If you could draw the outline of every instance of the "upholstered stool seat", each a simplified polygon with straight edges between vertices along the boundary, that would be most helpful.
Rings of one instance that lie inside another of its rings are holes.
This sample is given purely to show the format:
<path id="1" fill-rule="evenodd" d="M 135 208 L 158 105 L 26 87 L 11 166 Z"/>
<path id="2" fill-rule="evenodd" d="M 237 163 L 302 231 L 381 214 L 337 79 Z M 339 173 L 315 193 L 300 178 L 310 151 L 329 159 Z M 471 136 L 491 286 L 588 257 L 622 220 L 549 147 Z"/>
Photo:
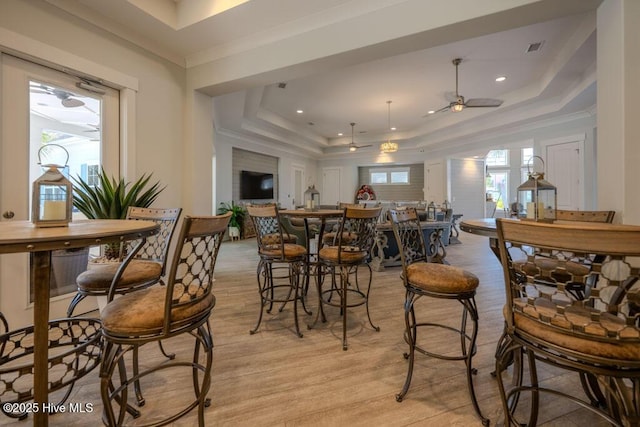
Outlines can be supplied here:
<path id="1" fill-rule="evenodd" d="M 273 244 L 276 245 L 280 243 L 282 238 L 285 244 L 298 244 L 298 237 L 293 234 L 282 232 L 282 236 L 278 233 L 272 233 L 268 234 L 263 237 L 265 244 L 269 245 Z"/>
<path id="2" fill-rule="evenodd" d="M 299 258 L 306 255 L 306 249 L 301 245 L 285 243 L 284 246 L 284 255 L 285 259 L 290 259 Z M 283 250 L 280 245 L 270 244 L 259 249 L 259 254 L 263 256 L 277 258 L 282 256 Z"/>
<path id="3" fill-rule="evenodd" d="M 323 241 L 323 245 L 327 245 L 331 246 L 336 244 L 336 238 L 338 233 L 334 232 L 323 233 L 322 239 Z M 355 233 L 346 231 L 348 232 L 343 232 L 341 237 L 343 245 L 349 245 L 356 241 L 358 237 Z"/>
<path id="4" fill-rule="evenodd" d="M 447 294 L 457 294 L 470 292 L 474 292 L 477 288 L 480 280 L 473 274 L 463 269 L 449 265 L 423 262 L 418 262 L 409 265 L 407 268 L 407 281 L 409 285 L 427 291 Z"/>
<path id="5" fill-rule="evenodd" d="M 343 263 L 356 264 L 364 261 L 368 254 L 367 252 L 360 250 L 360 248 L 352 246 L 345 246 L 341 248 L 338 246 L 325 246 L 320 250 L 319 255 L 321 259 L 334 262 L 338 262 L 339 254 Z M 349 243 L 353 243 L 351 240 Z"/>
<path id="6" fill-rule="evenodd" d="M 88 292 L 108 289 L 121 263 L 90 263 L 88 269 L 77 277 L 76 282 L 79 289 Z M 128 288 L 138 283 L 145 283 L 149 281 L 156 282 L 160 280 L 163 270 L 163 264 L 158 262 L 147 260 L 132 260 L 116 285 L 116 289 Z"/>
<path id="7" fill-rule="evenodd" d="M 101 314 L 102 325 L 106 332 L 111 335 L 133 336 L 159 333 L 163 328 L 165 320 L 165 305 L 167 288 L 163 286 L 155 286 L 122 296 L 107 305 Z M 215 298 L 214 294 L 209 294 L 195 304 L 179 305 L 172 308 L 170 317 L 172 329 L 210 312 L 215 305 Z"/>

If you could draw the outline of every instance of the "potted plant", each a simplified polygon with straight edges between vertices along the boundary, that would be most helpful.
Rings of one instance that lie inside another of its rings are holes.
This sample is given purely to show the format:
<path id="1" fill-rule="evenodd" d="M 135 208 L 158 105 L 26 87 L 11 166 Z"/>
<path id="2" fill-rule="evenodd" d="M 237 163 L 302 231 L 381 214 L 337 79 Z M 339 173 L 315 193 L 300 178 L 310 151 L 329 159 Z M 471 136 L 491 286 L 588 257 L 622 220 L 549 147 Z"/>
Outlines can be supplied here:
<path id="1" fill-rule="evenodd" d="M 98 186 L 92 186 L 80 177 L 71 177 L 74 185 L 73 206 L 90 219 L 125 219 L 129 206 L 149 207 L 166 187 L 161 187 L 159 182 L 149 185 L 152 174 L 145 174 L 133 183 L 127 182 L 122 177 L 117 181 L 114 177 L 108 178 L 102 168 L 98 176 Z M 105 259 L 119 258 L 120 245 L 116 244 L 105 247 Z"/>
<path id="2" fill-rule="evenodd" d="M 218 215 L 225 214 L 231 211 L 231 215 L 228 228 L 229 230 L 229 237 L 232 239 L 236 237 L 240 237 L 243 233 L 243 225 L 246 212 L 243 207 L 234 203 L 234 201 L 229 202 L 221 202 L 218 211 Z"/>

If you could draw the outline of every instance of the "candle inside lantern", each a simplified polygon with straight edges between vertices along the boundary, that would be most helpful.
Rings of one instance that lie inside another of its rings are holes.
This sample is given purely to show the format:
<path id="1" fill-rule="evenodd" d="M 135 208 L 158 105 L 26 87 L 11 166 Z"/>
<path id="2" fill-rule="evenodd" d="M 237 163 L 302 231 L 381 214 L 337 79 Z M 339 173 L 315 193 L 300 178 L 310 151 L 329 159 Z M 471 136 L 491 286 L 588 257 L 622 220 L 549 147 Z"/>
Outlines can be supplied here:
<path id="1" fill-rule="evenodd" d="M 64 220 L 66 217 L 66 201 L 62 200 L 45 200 L 43 206 L 41 217 L 41 220 Z"/>
<path id="2" fill-rule="evenodd" d="M 534 219 L 535 217 L 535 203 L 531 202 L 528 202 L 527 204 L 526 217 L 530 219 Z"/>

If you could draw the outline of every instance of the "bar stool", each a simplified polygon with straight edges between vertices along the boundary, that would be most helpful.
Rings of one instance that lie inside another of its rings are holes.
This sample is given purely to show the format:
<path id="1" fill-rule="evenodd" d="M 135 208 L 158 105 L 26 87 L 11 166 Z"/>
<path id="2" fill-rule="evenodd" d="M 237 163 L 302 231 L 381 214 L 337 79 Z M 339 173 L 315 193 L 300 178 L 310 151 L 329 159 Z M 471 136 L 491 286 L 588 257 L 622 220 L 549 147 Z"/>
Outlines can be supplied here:
<path id="1" fill-rule="evenodd" d="M 104 407 L 103 421 L 109 426 L 122 425 L 126 414 L 131 409 L 127 402 L 129 386 L 138 382 L 141 378 L 160 370 L 181 367 L 188 368 L 193 382 L 194 399 L 178 412 L 151 425 L 169 424 L 198 407 L 198 425 L 204 427 L 204 408 L 210 404 L 207 394 L 210 388 L 213 351 L 213 341 L 209 318 L 217 300 L 212 292 L 214 270 L 220 246 L 232 213 L 223 215 L 210 217 L 185 217 L 182 226 L 165 286 L 155 285 L 114 299 L 115 283 L 109 291 L 109 302 L 101 313 L 103 344 L 103 358 L 100 366 L 101 394 Z M 125 357 L 128 352 L 134 352 L 146 344 L 185 334 L 194 339 L 194 344 L 187 349 L 193 352 L 188 358 L 166 361 L 146 367 L 140 372 L 134 367 L 133 375 L 129 377 L 125 363 Z M 114 402 L 119 407 L 118 412 L 114 411 Z M 168 401 L 169 407 L 173 408 L 174 403 Z M 203 351 L 205 360 L 200 360 Z"/>
<path id="2" fill-rule="evenodd" d="M 489 419 L 483 416 L 479 407 L 474 389 L 473 376 L 478 372 L 472 365 L 472 359 L 476 351 L 476 341 L 478 330 L 478 314 L 475 298 L 476 289 L 479 283 L 478 277 L 469 272 L 457 267 L 432 262 L 427 253 L 424 237 L 418 215 L 413 207 L 405 210 L 389 210 L 395 237 L 398 243 L 403 268 L 401 277 L 406 291 L 404 310 L 406 330 L 404 339 L 409 345 L 409 352 L 403 355 L 409 362 L 407 375 L 403 388 L 396 396 L 396 401 L 401 402 L 407 393 L 410 385 L 413 371 L 415 354 L 417 352 L 436 358 L 447 360 L 464 360 L 466 366 L 468 387 L 474 409 L 485 426 L 489 426 Z M 423 296 L 438 299 L 457 300 L 463 307 L 460 329 L 441 323 L 417 322 L 414 304 Z M 452 356 L 433 352 L 422 347 L 418 342 L 418 329 L 436 328 L 453 331 L 460 340 L 461 346 L 460 353 Z M 470 316 L 472 329 L 470 334 L 467 330 L 467 321 Z"/>
<path id="3" fill-rule="evenodd" d="M 258 319 L 256 325 L 249 333 L 254 334 L 258 331 L 266 308 L 267 313 L 271 313 L 274 303 L 281 303 L 279 310 L 281 313 L 288 302 L 293 302 L 293 308 L 295 331 L 299 337 L 304 337 L 299 328 L 298 313 L 298 302 L 300 302 L 305 312 L 310 314 L 305 305 L 303 288 L 300 284 L 300 275 L 308 270 L 306 264 L 307 248 L 295 243 L 289 243 L 290 239 L 288 233 L 284 232 L 279 216 L 277 205 L 259 206 L 247 206 L 247 211 L 254 224 L 260 258 L 257 269 L 257 279 L 261 305 Z M 280 274 L 283 269 L 285 273 Z"/>
<path id="4" fill-rule="evenodd" d="M 331 286 L 328 290 L 322 287 L 325 275 L 321 273 L 317 275 L 319 300 L 319 306 L 314 325 L 320 316 L 325 323 L 326 321 L 323 305 L 339 307 L 342 315 L 343 336 L 342 340 L 343 350 L 348 350 L 347 337 L 347 316 L 348 308 L 365 305 L 368 319 L 371 326 L 375 331 L 380 331 L 379 327 L 374 325 L 371 319 L 369 309 L 369 296 L 372 279 L 372 270 L 368 262 L 371 250 L 375 241 L 377 220 L 380 214 L 381 208 L 363 208 L 356 206 L 345 207 L 338 231 L 334 235 L 333 244 L 322 247 L 319 251 L 319 262 L 324 269 L 328 270 L 331 278 Z M 358 272 L 359 266 L 365 266 L 368 270 L 368 282 L 365 289 L 360 287 Z M 339 286 L 336 280 L 339 274 Z"/>

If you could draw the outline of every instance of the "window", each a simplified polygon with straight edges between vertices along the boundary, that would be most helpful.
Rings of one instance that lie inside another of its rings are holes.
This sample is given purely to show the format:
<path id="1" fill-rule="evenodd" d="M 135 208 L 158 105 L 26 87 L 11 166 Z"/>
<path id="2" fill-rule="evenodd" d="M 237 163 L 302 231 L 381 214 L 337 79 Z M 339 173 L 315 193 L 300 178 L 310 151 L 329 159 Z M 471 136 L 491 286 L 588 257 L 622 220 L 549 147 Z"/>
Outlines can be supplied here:
<path id="1" fill-rule="evenodd" d="M 87 175 L 86 179 L 88 184 L 93 187 L 95 187 L 99 186 L 99 165 L 95 164 L 97 165 L 88 165 L 87 168 Z"/>
<path id="2" fill-rule="evenodd" d="M 409 167 L 405 168 L 399 168 L 377 169 L 369 171 L 370 184 L 410 184 L 409 175 Z"/>
<path id="3" fill-rule="evenodd" d="M 526 168 L 526 166 L 530 164 L 531 159 L 533 156 L 533 148 L 529 147 L 527 148 L 523 148 L 521 151 L 522 162 L 522 166 Z"/>
<path id="4" fill-rule="evenodd" d="M 490 171 L 486 178 L 486 183 L 487 201 L 492 201 L 496 203 L 496 209 L 505 209 L 508 205 L 509 196 L 508 191 L 509 187 L 508 180 L 509 171 Z"/>
<path id="5" fill-rule="evenodd" d="M 490 150 L 486 157 L 486 165 L 490 167 L 493 166 L 509 166 L 509 150 Z"/>

